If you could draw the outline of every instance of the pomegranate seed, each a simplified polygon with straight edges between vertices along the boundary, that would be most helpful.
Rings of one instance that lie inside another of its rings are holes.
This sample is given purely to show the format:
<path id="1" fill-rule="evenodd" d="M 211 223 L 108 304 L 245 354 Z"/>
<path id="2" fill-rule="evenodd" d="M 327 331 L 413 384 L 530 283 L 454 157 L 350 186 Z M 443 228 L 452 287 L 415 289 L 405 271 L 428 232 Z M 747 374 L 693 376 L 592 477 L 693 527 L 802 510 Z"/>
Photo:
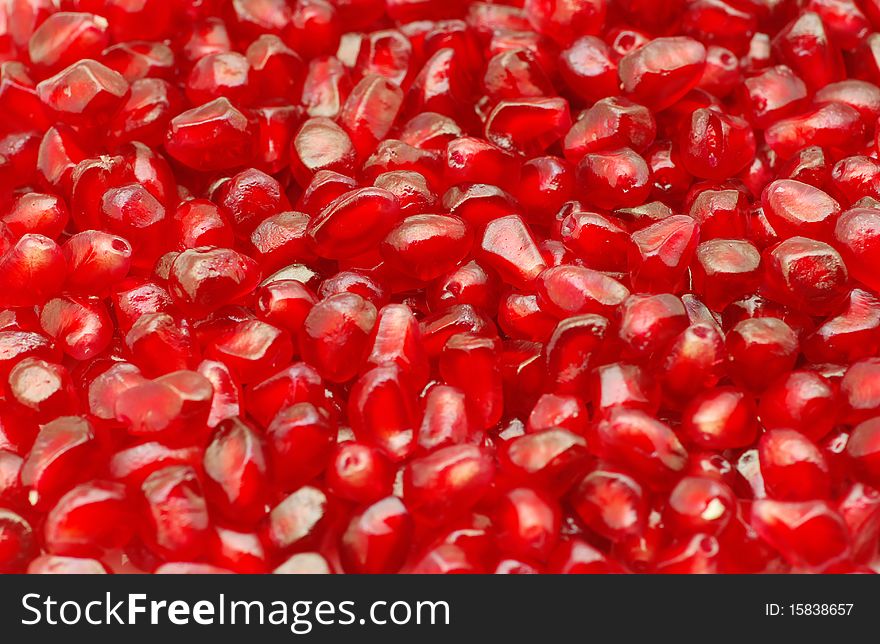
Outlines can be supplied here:
<path id="1" fill-rule="evenodd" d="M 734 377 L 748 386 L 756 388 L 764 388 L 774 379 L 794 366 L 798 351 L 798 339 L 793 330 L 782 320 L 771 317 L 746 319 L 731 330 L 727 338 L 727 347 L 731 362 L 731 372 Z"/>
<path id="2" fill-rule="evenodd" d="M 846 525 L 838 514 L 823 501 L 819 500 L 800 502 L 783 502 L 771 500 L 761 500 L 753 503 L 751 522 L 762 539 L 777 550 L 792 565 L 807 571 L 819 571 L 847 557 L 850 551 L 850 540 Z"/>
<path id="3" fill-rule="evenodd" d="M 29 453 L 22 466 L 21 479 L 22 484 L 36 494 L 36 503 L 46 504 L 79 482 L 88 478 L 91 473 L 95 471 L 97 465 L 95 461 L 100 451 L 92 425 L 85 418 L 74 416 L 61 416 L 41 427 L 38 435 Z"/>
<path id="4" fill-rule="evenodd" d="M 708 535 L 716 535 L 723 531 L 736 511 L 736 501 L 732 490 L 723 482 L 710 477 L 699 477 L 689 476 L 681 479 L 670 494 L 667 506 L 664 511 L 664 519 L 675 533 L 682 535 L 689 535 L 697 533 Z"/>
<path id="5" fill-rule="evenodd" d="M 658 111 L 675 103 L 699 82 L 704 70 L 706 58 L 706 49 L 701 43 L 690 38 L 682 37 L 657 38 L 623 56 L 619 62 L 619 73 L 623 91 L 636 101 Z"/>
<path id="6" fill-rule="evenodd" d="M 631 235 L 632 242 L 629 252 L 630 275 L 634 287 L 651 291 L 674 289 L 683 278 L 698 243 L 699 227 L 692 218 L 682 215 L 675 215 L 639 230 Z"/>
<path id="7" fill-rule="evenodd" d="M 269 426 L 266 434 L 268 455 L 277 483 L 286 489 L 295 489 L 310 481 L 323 471 L 329 460 L 336 440 L 335 429 L 326 412 L 307 402 L 302 402 L 280 411 Z"/>
<path id="8" fill-rule="evenodd" d="M 880 214 L 873 208 L 854 208 L 843 213 L 837 221 L 834 232 L 835 239 L 848 268 L 852 275 L 873 290 L 877 288 L 879 282 L 873 269 L 876 265 L 876 260 L 873 252 L 880 240 Z"/>
<path id="9" fill-rule="evenodd" d="M 412 531 L 411 518 L 406 508 L 400 499 L 394 496 L 389 496 L 374 503 L 353 516 L 341 538 L 340 547 L 340 556 L 345 572 L 367 574 L 386 574 L 398 571 L 403 564 Z"/>
<path id="10" fill-rule="evenodd" d="M 100 481 L 93 481 L 75 487 L 65 494 L 48 513 L 44 530 L 48 549 L 54 554 L 80 556 L 100 555 L 104 549 L 111 549 L 123 546 L 131 539 L 132 531 L 131 515 L 132 509 L 125 486 L 119 483 Z M 97 525 L 92 522 L 98 519 L 102 520 Z"/>
<path id="11" fill-rule="evenodd" d="M 417 419 L 416 402 L 416 395 L 405 376 L 405 372 L 396 365 L 386 363 L 385 365 L 373 368 L 358 379 L 351 391 L 348 412 L 353 431 L 358 438 L 382 448 L 394 461 L 400 461 L 412 454 L 415 446 L 415 435 Z"/>
<path id="12" fill-rule="evenodd" d="M 435 522 L 443 521 L 453 515 L 465 512 L 474 506 L 487 491 L 494 475 L 495 467 L 494 461 L 484 448 L 468 445 L 457 445 L 439 449 L 410 461 L 405 470 L 403 483 L 404 499 L 413 512 Z"/>
<path id="13" fill-rule="evenodd" d="M 165 140 L 165 148 L 169 155 L 188 167 L 210 171 L 227 169 L 238 166 L 250 159 L 253 153 L 253 123 L 225 97 L 221 97 L 200 106 L 179 114 L 170 121 Z"/>
<path id="14" fill-rule="evenodd" d="M 778 65 L 763 70 L 751 77 L 745 79 L 741 88 L 741 101 L 747 118 L 756 128 L 766 128 L 782 118 L 794 115 L 807 105 L 808 94 L 806 86 L 801 78 L 793 72 L 791 68 L 785 65 Z"/>
<path id="15" fill-rule="evenodd" d="M 0 525 L 2 529 L 0 540 L 0 569 L 5 574 L 22 572 L 29 562 L 39 551 L 37 540 L 31 525 L 21 516 L 10 510 L 0 508 Z"/>
<path id="16" fill-rule="evenodd" d="M 790 372 L 771 384 L 762 394 L 760 403 L 759 412 L 762 424 L 768 429 L 791 429 L 802 433 L 814 440 L 818 440 L 828 434 L 835 424 L 838 416 L 838 396 L 833 384 L 819 373 L 804 370 Z"/>
<path id="17" fill-rule="evenodd" d="M 719 180 L 736 174 L 753 160 L 755 152 L 754 134 L 748 124 L 741 118 L 724 114 L 715 110 L 703 108 L 694 111 L 686 129 L 681 129 L 680 149 L 684 168 L 696 177 Z"/>
<path id="18" fill-rule="evenodd" d="M 316 541 L 328 519 L 328 499 L 324 492 L 316 487 L 304 486 L 289 495 L 271 510 L 266 528 L 266 537 L 272 546 L 281 550 L 288 550 L 293 547 L 302 548 Z"/>
<path id="19" fill-rule="evenodd" d="M 864 125 L 857 110 L 845 104 L 834 102 L 815 108 L 801 115 L 779 120 L 766 129 L 764 138 L 768 146 L 782 158 L 788 158 L 804 147 L 812 144 L 852 153 L 856 151 L 864 134 Z"/>
<path id="20" fill-rule="evenodd" d="M 756 412 L 750 399 L 740 390 L 730 387 L 719 387 L 694 398 L 687 408 L 682 412 L 683 420 L 682 429 L 689 440 L 700 447 L 720 450 L 747 446 L 754 441 L 757 433 Z"/>
<path id="21" fill-rule="evenodd" d="M 38 27 L 34 31 L 28 42 L 28 52 L 30 60 L 36 65 L 50 72 L 62 69 L 82 58 L 96 58 L 109 42 L 109 21 L 105 18 L 91 13 L 69 12 L 59 12 L 51 15 Z"/>
<path id="22" fill-rule="evenodd" d="M 808 87 L 814 91 L 829 83 L 840 80 L 843 73 L 840 50 L 830 40 L 821 16 L 811 11 L 805 11 L 782 30 L 773 41 L 773 46 L 779 56 L 801 76 Z"/>
<path id="23" fill-rule="evenodd" d="M 210 535 L 210 524 L 206 501 L 194 469 L 184 465 L 172 465 L 156 471 L 142 483 L 141 490 L 147 505 L 147 522 L 144 537 L 148 547 L 156 553 L 179 561 L 197 557 L 202 554 Z"/>
<path id="24" fill-rule="evenodd" d="M 818 447 L 805 436 L 794 430 L 776 429 L 768 432 L 762 436 L 759 445 L 759 454 L 762 478 L 768 495 L 773 498 L 784 501 L 802 501 L 814 499 L 824 499 L 830 497 L 830 479 L 828 466 Z"/>
<path id="25" fill-rule="evenodd" d="M 854 363 L 849 366 L 840 382 L 840 389 L 843 399 L 843 411 L 845 419 L 851 422 L 860 422 L 874 416 L 880 404 L 880 359 L 874 358 L 868 358 Z"/>

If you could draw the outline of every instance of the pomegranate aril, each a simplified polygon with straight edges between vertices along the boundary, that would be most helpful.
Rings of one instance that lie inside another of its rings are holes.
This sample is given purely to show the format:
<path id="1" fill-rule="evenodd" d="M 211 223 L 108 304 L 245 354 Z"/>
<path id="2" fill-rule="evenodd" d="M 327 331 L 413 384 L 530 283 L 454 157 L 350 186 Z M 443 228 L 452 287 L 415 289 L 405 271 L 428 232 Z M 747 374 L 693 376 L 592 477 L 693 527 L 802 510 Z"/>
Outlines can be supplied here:
<path id="1" fill-rule="evenodd" d="M 385 574 L 397 572 L 404 562 L 412 530 L 412 523 L 409 513 L 401 500 L 395 496 L 389 496 L 374 503 L 354 515 L 342 535 L 340 541 L 340 558 L 345 572 L 367 574 Z"/>
<path id="2" fill-rule="evenodd" d="M 418 457 L 409 462 L 404 471 L 403 486 L 404 499 L 413 513 L 433 522 L 442 522 L 457 514 L 464 513 L 475 505 L 488 490 L 495 473 L 495 463 L 486 449 L 471 445 L 458 445 L 438 449 L 424 456 Z"/>
<path id="3" fill-rule="evenodd" d="M 699 240 L 699 226 L 692 218 L 682 215 L 674 215 L 659 222 L 643 228 L 632 234 L 632 242 L 629 253 L 630 278 L 634 288 L 655 292 L 675 289 L 686 272 Z"/>
<path id="4" fill-rule="evenodd" d="M 754 135 L 750 127 L 743 119 L 714 110 L 703 108 L 694 111 L 686 127 L 682 127 L 680 137 L 680 150 L 684 167 L 693 175 L 702 178 L 720 180 L 736 174 L 753 160 L 755 153 L 755 142 Z"/>
<path id="5" fill-rule="evenodd" d="M 745 79 L 739 93 L 741 103 L 747 118 L 756 128 L 765 128 L 780 119 L 794 114 L 806 105 L 808 94 L 806 86 L 799 76 L 794 73 L 790 67 L 783 65 L 769 67 L 754 75 Z"/>
<path id="6" fill-rule="evenodd" d="M 242 235 L 248 234 L 266 218 L 288 208 L 289 204 L 278 181 L 265 173 L 255 169 L 249 169 L 238 173 L 222 184 L 212 196 L 228 216 L 235 230 Z"/>
<path id="7" fill-rule="evenodd" d="M 828 465 L 818 447 L 804 435 L 794 430 L 784 429 L 775 429 L 764 434 L 759 441 L 759 455 L 761 467 L 761 473 L 768 496 L 781 501 L 801 501 L 830 498 L 831 484 Z"/>
<path id="8" fill-rule="evenodd" d="M 293 548 L 302 549 L 311 544 L 316 544 L 329 519 L 328 497 L 320 488 L 309 486 L 304 486 L 290 494 L 272 509 L 265 525 L 265 537 L 271 546 L 282 551 L 287 551 Z"/>
<path id="9" fill-rule="evenodd" d="M 651 189 L 651 172 L 644 158 L 630 148 L 624 147 L 605 151 L 589 152 L 584 155 L 578 166 L 577 173 L 585 201 L 603 209 L 611 209 L 637 206 L 645 201 Z"/>
<path id="10" fill-rule="evenodd" d="M 344 382 L 352 378 L 357 372 L 365 356 L 369 334 L 373 329 L 377 315 L 375 307 L 369 302 L 354 293 L 340 293 L 315 304 L 304 320 L 299 339 L 300 351 L 304 359 L 315 366 L 322 375 L 333 382 Z"/>
<path id="11" fill-rule="evenodd" d="M 567 102 L 561 98 L 522 98 L 515 100 L 501 101 L 486 118 L 486 138 L 501 148 L 531 155 L 543 152 L 563 136 L 571 126 L 571 119 Z"/>
<path id="12" fill-rule="evenodd" d="M 553 495 L 560 496 L 565 493 L 586 473 L 590 465 L 590 457 L 584 438 L 564 429 L 555 428 L 526 434 L 512 439 L 505 443 L 499 454 L 499 474 L 511 485 L 531 485 L 547 490 Z"/>
<path id="13" fill-rule="evenodd" d="M 268 468 L 261 439 L 256 432 L 239 419 L 229 419 L 219 424 L 211 441 L 205 449 L 204 458 L 204 484 L 205 494 L 212 507 L 228 521 L 244 524 L 252 524 L 264 516 L 266 501 L 269 495 Z"/>
<path id="14" fill-rule="evenodd" d="M 33 413 L 39 420 L 47 421 L 59 416 L 75 415 L 79 410 L 79 400 L 69 373 L 63 366 L 32 358 L 26 358 L 20 362 L 10 371 L 7 387 L 10 402 L 14 402 L 26 409 L 25 413 Z"/>
<path id="15" fill-rule="evenodd" d="M 802 433 L 814 440 L 818 440 L 828 434 L 835 424 L 838 417 L 838 396 L 834 385 L 819 373 L 805 370 L 789 372 L 770 385 L 763 393 L 760 400 L 759 413 L 762 425 L 768 430 L 779 429 L 791 429 Z"/>
<path id="16" fill-rule="evenodd" d="M 694 288 L 702 294 L 705 304 L 715 311 L 720 311 L 733 301 L 755 291 L 762 279 L 759 270 L 761 255 L 749 241 L 733 239 L 713 239 L 702 243 L 696 249 L 694 262 L 691 266 L 691 277 Z"/>
<path id="17" fill-rule="evenodd" d="M 183 98 L 178 89 L 165 80 L 148 78 L 132 81 L 130 97 L 113 118 L 109 126 L 112 139 L 118 143 L 137 141 L 158 147 L 163 142 L 169 122 L 183 107 Z"/>
<path id="18" fill-rule="evenodd" d="M 295 489 L 309 482 L 324 470 L 328 463 L 336 440 L 336 430 L 326 411 L 320 409 L 309 403 L 303 402 L 281 410 L 266 430 L 266 449 L 276 483 L 286 489 Z"/>
<path id="19" fill-rule="evenodd" d="M 850 538 L 844 521 L 825 501 L 817 500 L 801 502 L 783 502 L 771 500 L 760 500 L 752 504 L 751 523 L 762 539 L 777 550 L 792 565 L 804 571 L 817 572 L 848 557 L 850 553 Z"/>
<path id="20" fill-rule="evenodd" d="M 790 326 L 780 319 L 772 317 L 763 317 L 744 320 L 735 326 L 727 336 L 727 347 L 730 359 L 730 370 L 733 377 L 748 386 L 757 389 L 765 388 L 772 380 L 793 367 L 797 359 L 799 345 L 797 336 Z"/>
<path id="21" fill-rule="evenodd" d="M 617 63 L 614 59 L 608 46 L 598 37 L 586 35 L 575 40 L 560 54 L 559 72 L 567 87 L 585 101 L 594 102 L 607 96 L 616 95 L 619 91 Z"/>
<path id="22" fill-rule="evenodd" d="M 172 465 L 187 465 L 196 468 L 201 468 L 201 447 L 194 447 L 171 448 L 158 442 L 143 442 L 117 452 L 111 457 L 109 464 L 109 472 L 113 478 L 118 480 L 133 488 L 139 488 L 146 478 L 156 471 Z"/>
<path id="23" fill-rule="evenodd" d="M 258 534 L 251 532 L 241 532 L 224 527 L 217 526 L 210 544 L 210 558 L 213 564 L 225 570 L 241 574 L 264 574 L 269 572 L 266 549 Z"/>
<path id="24" fill-rule="evenodd" d="M 577 517 L 587 528 L 613 542 L 621 541 L 626 536 L 641 534 L 647 524 L 649 509 L 648 500 L 640 484 L 625 473 L 604 467 L 600 467 L 585 476 L 569 495 L 571 506 Z"/>
<path id="25" fill-rule="evenodd" d="M 479 246 L 479 256 L 505 280 L 521 287 L 528 287 L 546 266 L 531 231 L 523 220 L 518 215 L 511 215 L 493 220 L 486 225 Z"/>
<path id="26" fill-rule="evenodd" d="M 733 491 L 722 481 L 709 477 L 699 477 L 689 476 L 681 479 L 671 492 L 663 515 L 671 530 L 678 535 L 691 535 L 697 533 L 707 535 L 716 535 L 723 531 L 736 512 L 736 501 Z"/>
<path id="27" fill-rule="evenodd" d="M 39 553 L 39 545 L 33 529 L 27 520 L 11 510 L 5 509 L 0 509 L 0 569 L 4 574 L 21 573 L 27 567 L 33 557 Z"/>
<path id="28" fill-rule="evenodd" d="M 624 93 L 638 102 L 658 111 L 675 103 L 699 82 L 704 70 L 706 59 L 706 49 L 700 42 L 686 37 L 657 38 L 625 55 L 619 62 L 619 74 Z"/>
<path id="29" fill-rule="evenodd" d="M 867 358 L 850 364 L 839 383 L 843 403 L 842 410 L 845 421 L 854 424 L 878 415 L 877 412 L 880 407 L 880 358 Z"/>
<path id="30" fill-rule="evenodd" d="M 399 219 L 400 210 L 396 197 L 388 191 L 377 188 L 360 188 L 343 194 L 325 207 L 318 216 L 310 220 L 307 231 L 313 242 L 319 256 L 334 259 L 347 259 L 362 254 L 371 248 L 384 237 Z"/>
<path id="31" fill-rule="evenodd" d="M 394 269 L 421 281 L 430 281 L 451 270 L 469 253 L 472 242 L 472 234 L 466 223 L 455 217 L 423 214 L 409 217 L 402 221 L 390 231 L 381 244 L 380 251 L 384 259 Z"/>
<path id="32" fill-rule="evenodd" d="M 795 70 L 804 80 L 808 88 L 814 91 L 832 82 L 841 80 L 843 73 L 843 62 L 840 51 L 831 40 L 820 15 L 811 11 L 805 11 L 782 30 L 773 41 L 773 47 L 777 55 Z"/>
<path id="33" fill-rule="evenodd" d="M 88 479 L 98 466 L 97 460 L 100 456 L 100 447 L 96 438 L 93 426 L 85 418 L 76 416 L 62 416 L 42 426 L 34 444 L 23 464 L 21 472 L 21 482 L 34 496 L 34 503 L 44 506 L 79 482 Z"/>
<path id="34" fill-rule="evenodd" d="M 599 457 L 629 469 L 642 478 L 652 487 L 661 489 L 668 486 L 687 465 L 688 454 L 676 436 L 668 426 L 641 411 L 632 409 L 617 409 L 611 411 L 606 418 L 598 422 L 593 431 L 595 440 L 590 449 Z"/>
<path id="35" fill-rule="evenodd" d="M 75 487 L 65 494 L 48 513 L 44 529 L 47 549 L 54 554 L 78 556 L 101 555 L 104 550 L 124 546 L 131 538 L 133 529 L 132 520 L 132 507 L 125 486 L 119 483 L 103 481 L 93 481 Z"/>
<path id="36" fill-rule="evenodd" d="M 853 289 L 835 315 L 831 316 L 810 335 L 804 339 L 803 350 L 806 356 L 814 362 L 847 363 L 876 354 L 880 340 L 880 302 L 872 294 L 860 289 Z"/>
<path id="37" fill-rule="evenodd" d="M 68 222 L 69 216 L 68 208 L 64 201 L 55 195 L 43 193 L 28 192 L 17 196 L 7 212 L 3 215 L 2 220 L 12 235 L 19 237 L 28 234 L 38 234 L 53 239 L 58 239 Z"/>
<path id="38" fill-rule="evenodd" d="M 253 155 L 253 124 L 249 118 L 230 103 L 227 98 L 221 97 L 177 115 L 169 123 L 164 145 L 168 154 L 176 160 L 190 168 L 206 171 L 224 170 L 246 163 Z"/>
<path id="39" fill-rule="evenodd" d="M 754 441 L 758 430 L 754 405 L 749 396 L 742 391 L 731 387 L 719 387 L 694 398 L 682 413 L 682 431 L 687 438 L 699 447 L 720 450 L 748 446 Z"/>
<path id="40" fill-rule="evenodd" d="M 61 291 L 64 280 L 65 264 L 63 253 L 58 245 L 52 240 L 40 234 L 26 234 L 14 242 L 8 237 L 8 231 L 0 230 L 4 238 L 0 243 L 0 248 L 4 251 L 0 257 L 0 303 L 5 307 L 24 307 L 41 305 Z"/>
<path id="41" fill-rule="evenodd" d="M 846 265 L 853 277 L 875 291 L 880 287 L 880 283 L 875 269 L 877 265 L 876 250 L 880 245 L 880 210 L 872 208 L 862 208 L 856 207 L 841 214 L 835 226 L 834 235 L 836 246 L 840 250 Z"/>
<path id="42" fill-rule="evenodd" d="M 185 369 L 193 364 L 194 344 L 189 327 L 166 313 L 147 313 L 138 317 L 124 337 L 124 343 L 131 360 L 148 376 L 159 375 L 178 369 Z"/>
<path id="43" fill-rule="evenodd" d="M 210 539 L 210 521 L 206 501 L 195 469 L 184 465 L 173 465 L 156 471 L 143 482 L 141 489 L 146 505 L 146 526 L 144 530 L 144 538 L 147 545 L 155 554 L 179 561 L 201 556 Z"/>
<path id="44" fill-rule="evenodd" d="M 139 40 L 119 43 L 104 50 L 101 55 L 100 61 L 108 67 L 119 73 L 130 83 L 146 78 L 171 80 L 175 77 L 174 56 L 174 51 L 165 43 L 154 41 Z"/>
<path id="45" fill-rule="evenodd" d="M 791 237 L 767 250 L 764 255 L 764 281 L 769 296 L 782 303 L 802 310 L 807 309 L 818 315 L 833 311 L 847 294 L 848 276 L 846 266 L 840 254 L 828 244 L 804 237 Z"/>
<path id="46" fill-rule="evenodd" d="M 177 304 L 185 309 L 203 313 L 215 310 L 251 292 L 257 285 L 259 278 L 259 270 L 254 260 L 229 248 L 216 248 L 202 247 L 181 252 L 173 261 L 169 277 L 169 291 Z"/>
<path id="47" fill-rule="evenodd" d="M 106 125 L 110 118 L 127 101 L 130 91 L 129 85 L 120 74 L 93 60 L 85 59 L 75 63 L 37 85 L 36 90 L 39 97 L 49 112 L 62 122 L 85 130 Z"/>
<path id="48" fill-rule="evenodd" d="M 157 438 L 179 444 L 198 444 L 206 434 L 208 416 L 211 408 L 213 389 L 210 381 L 196 372 L 188 371 L 174 371 L 150 381 L 146 381 L 128 388 L 120 394 L 115 403 L 116 418 L 125 424 L 130 435 Z"/>
<path id="49" fill-rule="evenodd" d="M 765 130 L 764 138 L 767 145 L 782 158 L 788 158 L 807 145 L 816 145 L 847 153 L 853 153 L 858 150 L 864 137 L 864 125 L 858 112 L 853 108 L 842 103 L 833 102 L 813 109 L 800 115 L 776 121 Z"/>
<path id="50" fill-rule="evenodd" d="M 618 311 L 619 319 L 618 335 L 629 352 L 641 358 L 650 356 L 666 349 L 673 339 L 688 326 L 688 319 L 686 310 L 680 299 L 669 294 L 659 295 L 631 295 L 622 302 Z"/>
<path id="51" fill-rule="evenodd" d="M 446 182 L 451 185 L 472 183 L 493 185 L 505 188 L 515 186 L 519 173 L 520 163 L 513 154 L 486 141 L 471 137 L 463 136 L 449 141 L 446 147 L 446 161 L 444 173 Z"/>
<path id="52" fill-rule="evenodd" d="M 48 17 L 40 26 L 35 29 L 28 42 L 28 54 L 32 63 L 49 73 L 60 70 L 82 58 L 96 58 L 109 43 L 108 20 L 101 16 L 83 12 L 58 12 Z"/>
<path id="53" fill-rule="evenodd" d="M 380 448 L 394 461 L 402 461 L 414 452 L 417 427 L 416 394 L 407 375 L 400 367 L 392 363 L 387 363 L 382 366 L 372 368 L 359 378 L 352 388 L 348 402 L 348 416 L 354 433 L 357 438 Z"/>

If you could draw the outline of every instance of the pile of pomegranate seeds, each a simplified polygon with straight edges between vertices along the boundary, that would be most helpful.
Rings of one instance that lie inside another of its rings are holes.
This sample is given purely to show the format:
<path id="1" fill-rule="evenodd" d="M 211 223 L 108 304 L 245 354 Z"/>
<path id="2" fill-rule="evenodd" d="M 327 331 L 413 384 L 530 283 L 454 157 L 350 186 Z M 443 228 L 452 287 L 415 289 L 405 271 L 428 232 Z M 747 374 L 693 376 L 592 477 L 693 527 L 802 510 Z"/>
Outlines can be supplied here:
<path id="1" fill-rule="evenodd" d="M 416 0 L 8 0 L 0 12 L 0 572 L 550 572 L 871 572 L 877 564 L 880 507 L 880 0 L 512 0 L 507 3 Z"/>

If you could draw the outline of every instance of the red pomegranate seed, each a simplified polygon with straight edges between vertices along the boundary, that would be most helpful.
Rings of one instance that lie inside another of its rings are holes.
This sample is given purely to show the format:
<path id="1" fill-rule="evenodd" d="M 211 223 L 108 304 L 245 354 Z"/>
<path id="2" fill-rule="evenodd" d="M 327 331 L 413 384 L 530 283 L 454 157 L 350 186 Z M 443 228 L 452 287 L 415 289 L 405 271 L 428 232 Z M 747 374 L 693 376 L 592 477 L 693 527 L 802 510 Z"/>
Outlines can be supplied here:
<path id="1" fill-rule="evenodd" d="M 655 110 L 660 110 L 673 104 L 681 98 L 698 83 L 705 67 L 706 49 L 700 42 L 686 37 L 657 38 L 623 56 L 619 63 L 619 74 L 624 92 L 638 102 L 647 105 Z"/>
<path id="2" fill-rule="evenodd" d="M 325 411 L 305 401 L 279 411 L 266 431 L 266 450 L 277 484 L 286 489 L 295 489 L 312 480 L 327 467 L 336 439 L 336 429 Z"/>
<path id="3" fill-rule="evenodd" d="M 756 413 L 754 405 L 743 391 L 730 387 L 719 387 L 694 398 L 682 413 L 682 428 L 688 439 L 701 448 L 721 450 L 738 447 L 744 447 L 754 442 L 757 432 Z"/>
<path id="4" fill-rule="evenodd" d="M 166 556 L 177 561 L 198 557 L 208 543 L 210 523 L 206 502 L 195 470 L 186 465 L 176 465 L 157 470 L 146 479 L 140 488 L 147 505 L 147 525 L 144 531 L 144 539 L 149 548 L 158 555 Z"/>
<path id="5" fill-rule="evenodd" d="M 165 140 L 165 148 L 169 155 L 181 163 L 191 168 L 209 170 L 220 170 L 238 166 L 250 159 L 253 153 L 253 123 L 225 97 L 221 97 L 200 106 L 179 114 L 170 121 Z"/>
<path id="6" fill-rule="evenodd" d="M 314 543 L 320 535 L 328 519 L 328 498 L 322 490 L 311 486 L 304 486 L 289 495 L 273 508 L 269 514 L 268 522 L 265 526 L 265 536 L 271 546 L 284 552 L 294 547 L 300 549 Z"/>
<path id="7" fill-rule="evenodd" d="M 838 394 L 833 384 L 820 374 L 812 371 L 803 370 L 791 372 L 781 377 L 764 391 L 760 400 L 759 414 L 764 427 L 768 429 L 791 429 L 802 433 L 814 440 L 818 440 L 828 434 L 835 424 L 839 415 L 838 406 Z"/>
<path id="8" fill-rule="evenodd" d="M 786 501 L 801 501 L 815 499 L 824 499 L 830 497 L 830 478 L 828 464 L 817 446 L 805 436 L 794 430 L 776 429 L 768 432 L 761 437 L 759 444 L 759 454 L 762 478 L 768 495 L 775 499 Z"/>
<path id="9" fill-rule="evenodd" d="M 405 468 L 403 482 L 403 498 L 413 512 L 432 522 L 441 522 L 452 516 L 465 512 L 476 504 L 488 490 L 495 473 L 495 463 L 486 449 L 471 445 L 456 445 L 435 450 L 427 455 L 415 458 Z"/>
<path id="10" fill-rule="evenodd" d="M 22 466 L 21 475 L 21 483 L 35 495 L 35 502 L 44 506 L 68 490 L 75 484 L 88 478 L 97 468 L 97 460 L 100 456 L 100 449 L 92 425 L 84 418 L 76 416 L 61 416 L 41 427 L 39 433 Z"/>
<path id="11" fill-rule="evenodd" d="M 845 524 L 842 519 L 826 502 L 819 500 L 792 503 L 761 499 L 753 504 L 751 522 L 758 534 L 780 553 L 790 564 L 806 571 L 819 571 L 847 557 L 850 552 L 850 538 Z"/>
<path id="12" fill-rule="evenodd" d="M 71 488 L 48 513 L 44 529 L 47 547 L 53 554 L 80 556 L 101 555 L 104 550 L 124 546 L 131 538 L 133 530 L 132 519 L 133 504 L 129 499 L 125 486 L 119 483 L 103 481 L 93 481 Z M 100 519 L 98 525 L 92 522 Z"/>
<path id="13" fill-rule="evenodd" d="M 649 510 L 648 501 L 640 484 L 633 478 L 619 471 L 601 467 L 586 475 L 570 495 L 572 507 L 580 520 L 590 529 L 613 542 L 621 541 L 624 537 L 640 535 L 647 524 Z"/>
<path id="14" fill-rule="evenodd" d="M 2 529 L 0 539 L 0 569 L 4 574 L 15 573 L 21 573 L 27 565 L 40 550 L 32 527 L 23 517 L 10 510 L 0 508 L 0 525 Z"/>
<path id="15" fill-rule="evenodd" d="M 340 547 L 340 556 L 345 572 L 367 574 L 385 574 L 397 572 L 403 564 L 408 547 L 412 529 L 410 514 L 399 497 L 389 496 L 374 503 L 353 516 L 341 538 Z"/>

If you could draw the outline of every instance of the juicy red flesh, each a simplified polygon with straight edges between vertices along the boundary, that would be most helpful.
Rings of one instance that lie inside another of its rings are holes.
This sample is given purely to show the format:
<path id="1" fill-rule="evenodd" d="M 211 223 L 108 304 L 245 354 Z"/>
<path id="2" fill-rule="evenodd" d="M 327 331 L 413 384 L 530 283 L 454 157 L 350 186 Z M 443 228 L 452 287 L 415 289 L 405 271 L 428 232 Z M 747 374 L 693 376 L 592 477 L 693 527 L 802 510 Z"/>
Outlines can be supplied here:
<path id="1" fill-rule="evenodd" d="M 443 572 L 814 572 L 880 569 L 880 104 L 880 6 L 877 1 L 525 0 L 505 3 L 413 0 L 41 1 L 0 4 L 0 225 L 0 572 L 438 573 Z"/>

